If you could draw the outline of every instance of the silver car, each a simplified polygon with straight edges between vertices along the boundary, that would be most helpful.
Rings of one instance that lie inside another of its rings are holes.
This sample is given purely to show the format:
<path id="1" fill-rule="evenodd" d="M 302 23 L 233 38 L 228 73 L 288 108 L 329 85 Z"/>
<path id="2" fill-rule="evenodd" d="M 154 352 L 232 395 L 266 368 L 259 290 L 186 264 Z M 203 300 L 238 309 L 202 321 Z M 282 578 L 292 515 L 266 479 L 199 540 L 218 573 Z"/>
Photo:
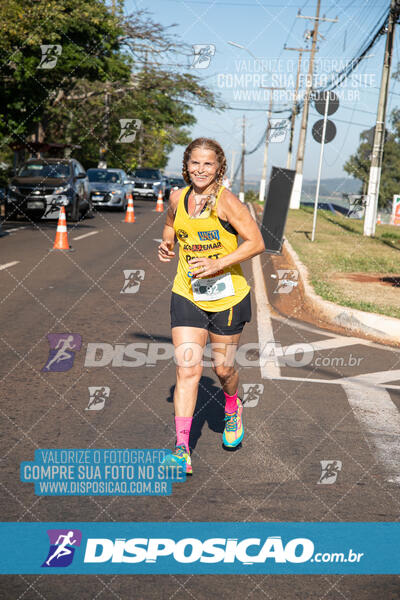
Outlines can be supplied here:
<path id="1" fill-rule="evenodd" d="M 89 168 L 87 172 L 90 188 L 90 195 L 93 206 L 98 208 L 103 207 L 107 207 L 116 208 L 120 210 L 126 210 L 128 197 L 132 192 L 133 186 L 126 173 L 121 169 L 111 169 Z"/>
<path id="2" fill-rule="evenodd" d="M 161 173 L 160 169 L 150 168 L 136 168 L 131 177 L 134 181 L 134 185 L 133 194 L 134 198 L 156 200 L 160 190 L 164 199 L 167 199 L 166 194 L 166 187 L 167 189 L 166 178 Z"/>

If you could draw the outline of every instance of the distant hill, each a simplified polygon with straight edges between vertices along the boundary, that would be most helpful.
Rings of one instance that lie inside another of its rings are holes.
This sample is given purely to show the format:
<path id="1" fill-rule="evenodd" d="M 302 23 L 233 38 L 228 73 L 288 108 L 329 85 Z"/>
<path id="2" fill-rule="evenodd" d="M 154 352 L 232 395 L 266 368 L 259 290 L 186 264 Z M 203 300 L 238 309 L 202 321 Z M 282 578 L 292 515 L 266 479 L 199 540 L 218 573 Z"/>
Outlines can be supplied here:
<path id="1" fill-rule="evenodd" d="M 362 187 L 362 182 L 358 179 L 350 178 L 334 178 L 322 179 L 320 185 L 320 196 L 342 197 L 342 193 L 358 194 Z M 302 191 L 306 194 L 315 195 L 316 185 L 316 180 L 304 180 Z"/>

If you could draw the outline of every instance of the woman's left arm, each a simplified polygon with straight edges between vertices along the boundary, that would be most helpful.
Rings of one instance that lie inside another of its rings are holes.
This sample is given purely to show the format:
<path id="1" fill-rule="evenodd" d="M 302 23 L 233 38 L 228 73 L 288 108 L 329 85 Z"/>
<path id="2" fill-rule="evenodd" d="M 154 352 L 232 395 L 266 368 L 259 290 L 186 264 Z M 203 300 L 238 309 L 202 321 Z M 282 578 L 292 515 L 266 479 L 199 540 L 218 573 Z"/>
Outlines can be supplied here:
<path id="1" fill-rule="evenodd" d="M 219 200 L 221 211 L 226 219 L 235 229 L 244 241 L 232 252 L 225 256 L 216 259 L 200 258 L 196 258 L 190 261 L 190 265 L 199 270 L 198 276 L 205 277 L 209 276 L 227 267 L 240 263 L 261 253 L 265 250 L 265 245 L 260 231 L 255 221 L 252 217 L 248 209 L 233 193 L 228 190 L 224 190 Z"/>

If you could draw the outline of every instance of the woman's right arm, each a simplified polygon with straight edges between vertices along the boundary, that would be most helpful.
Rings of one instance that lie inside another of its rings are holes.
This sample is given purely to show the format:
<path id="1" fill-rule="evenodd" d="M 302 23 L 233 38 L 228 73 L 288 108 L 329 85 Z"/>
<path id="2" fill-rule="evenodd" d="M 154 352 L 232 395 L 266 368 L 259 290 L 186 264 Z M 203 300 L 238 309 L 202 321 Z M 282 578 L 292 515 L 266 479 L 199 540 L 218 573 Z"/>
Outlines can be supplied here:
<path id="1" fill-rule="evenodd" d="M 162 240 L 158 248 L 158 256 L 160 261 L 165 262 L 169 262 L 175 256 L 175 252 L 173 250 L 176 240 L 174 228 L 174 220 L 180 194 L 182 190 L 174 190 L 170 195 L 169 203 L 167 209 L 166 220 L 163 231 Z"/>

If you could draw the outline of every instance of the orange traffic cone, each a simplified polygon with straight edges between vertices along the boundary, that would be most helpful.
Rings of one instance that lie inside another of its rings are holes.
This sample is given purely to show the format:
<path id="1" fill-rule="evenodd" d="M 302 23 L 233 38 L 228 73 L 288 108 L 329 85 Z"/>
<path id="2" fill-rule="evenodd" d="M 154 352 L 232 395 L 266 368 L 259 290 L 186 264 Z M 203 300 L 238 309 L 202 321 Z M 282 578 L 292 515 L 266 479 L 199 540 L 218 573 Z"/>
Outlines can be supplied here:
<path id="1" fill-rule="evenodd" d="M 156 207 L 155 211 L 158 212 L 163 212 L 164 210 L 163 195 L 161 190 L 160 188 L 158 195 Z"/>
<path id="2" fill-rule="evenodd" d="M 377 220 L 377 224 L 381 224 L 382 223 L 381 218 L 381 213 L 378 213 Z"/>
<path id="3" fill-rule="evenodd" d="M 64 250 L 70 250 L 70 247 L 68 241 L 67 229 L 65 207 L 61 205 L 59 216 L 56 235 L 53 247 L 53 249 Z"/>
<path id="4" fill-rule="evenodd" d="M 128 194 L 128 203 L 124 222 L 127 223 L 135 223 L 135 218 L 133 201 L 132 194 Z"/>

